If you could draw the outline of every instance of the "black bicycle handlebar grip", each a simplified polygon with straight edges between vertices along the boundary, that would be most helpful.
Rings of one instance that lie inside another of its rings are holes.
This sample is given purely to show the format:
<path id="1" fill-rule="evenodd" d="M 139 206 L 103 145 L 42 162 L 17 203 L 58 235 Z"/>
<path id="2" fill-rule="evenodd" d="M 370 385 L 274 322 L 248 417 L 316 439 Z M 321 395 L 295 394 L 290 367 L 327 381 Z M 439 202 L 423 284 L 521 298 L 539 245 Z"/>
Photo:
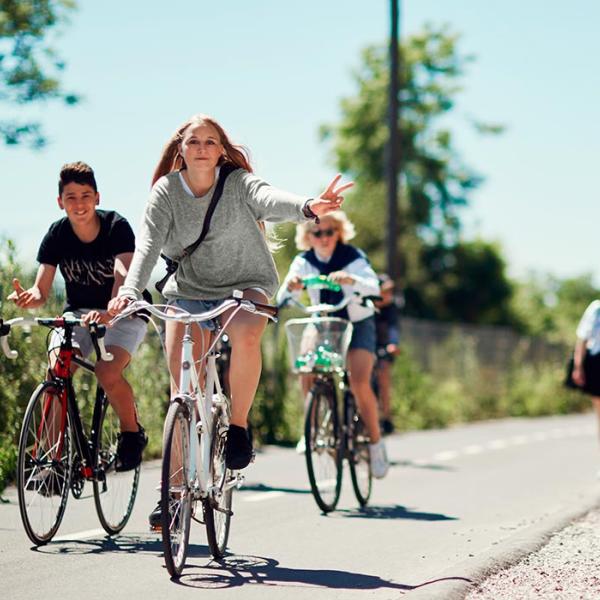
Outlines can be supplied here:
<path id="1" fill-rule="evenodd" d="M 98 360 L 112 361 L 113 355 L 107 351 L 104 345 L 104 337 L 106 333 L 106 326 L 93 322 L 89 324 L 90 335 Z"/>
<path id="2" fill-rule="evenodd" d="M 10 332 L 11 328 L 10 325 L 4 323 L 2 318 L 0 318 L 0 337 L 2 337 L 7 336 Z"/>

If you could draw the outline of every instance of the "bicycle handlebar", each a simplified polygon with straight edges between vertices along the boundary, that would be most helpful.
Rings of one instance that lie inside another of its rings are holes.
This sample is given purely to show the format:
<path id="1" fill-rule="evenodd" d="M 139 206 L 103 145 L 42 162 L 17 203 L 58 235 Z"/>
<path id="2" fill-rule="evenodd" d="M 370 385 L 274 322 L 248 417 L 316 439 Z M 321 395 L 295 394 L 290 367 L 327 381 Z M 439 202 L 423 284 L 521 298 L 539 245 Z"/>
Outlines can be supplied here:
<path id="1" fill-rule="evenodd" d="M 302 283 L 306 289 L 327 289 L 336 292 L 342 291 L 342 286 L 338 283 L 332 280 L 326 275 L 320 275 L 310 275 L 302 277 Z"/>
<path id="2" fill-rule="evenodd" d="M 8 336 L 13 326 L 28 327 L 39 325 L 55 328 L 61 328 L 79 326 L 85 326 L 82 319 L 59 317 L 36 317 L 26 316 L 24 317 L 17 317 L 5 322 L 0 317 L 0 347 L 7 358 L 13 360 L 18 357 L 18 352 L 10 348 L 8 342 Z M 104 338 L 106 331 L 106 326 L 95 323 L 90 323 L 89 329 L 91 338 L 98 358 L 108 362 L 113 360 L 113 355 L 105 349 Z"/>
<path id="3" fill-rule="evenodd" d="M 265 304 L 240 297 L 236 297 L 234 291 L 234 297 L 226 299 L 219 305 L 211 310 L 200 313 L 192 314 L 176 306 L 169 306 L 170 313 L 157 307 L 166 305 L 154 305 L 149 303 L 144 300 L 137 300 L 128 305 L 125 309 L 111 320 L 111 325 L 124 318 L 132 316 L 139 311 L 144 310 L 164 321 L 174 321 L 186 323 L 207 321 L 213 319 L 222 314 L 229 309 L 237 307 L 251 313 L 266 317 L 277 323 L 278 307 L 269 304 Z M 174 315 L 172 311 L 176 311 Z"/>

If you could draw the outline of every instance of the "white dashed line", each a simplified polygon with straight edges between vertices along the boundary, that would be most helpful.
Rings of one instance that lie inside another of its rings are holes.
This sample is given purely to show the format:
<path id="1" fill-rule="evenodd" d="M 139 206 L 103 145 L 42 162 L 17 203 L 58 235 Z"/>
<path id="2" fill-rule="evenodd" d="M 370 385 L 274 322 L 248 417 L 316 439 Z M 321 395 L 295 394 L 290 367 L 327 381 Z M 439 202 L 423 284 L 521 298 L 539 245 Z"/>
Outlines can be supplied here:
<path id="1" fill-rule="evenodd" d="M 457 457 L 460 454 L 456 451 L 453 451 L 449 450 L 447 451 L 443 451 L 438 453 L 433 456 L 433 460 L 442 461 L 447 461 Z"/>
<path id="2" fill-rule="evenodd" d="M 59 536 L 53 538 L 52 542 L 56 542 L 75 541 L 95 537 L 100 536 L 104 537 L 108 535 L 103 529 L 95 529 L 91 530 L 87 530 Z"/>
<path id="3" fill-rule="evenodd" d="M 272 491 L 263 492 L 248 497 L 244 497 L 242 501 L 249 502 L 258 502 L 272 499 L 274 498 L 283 496 L 285 492 L 274 490 Z"/>
<path id="4" fill-rule="evenodd" d="M 474 455 L 482 453 L 484 450 L 483 446 L 479 445 L 470 445 L 462 449 L 462 453 L 465 455 Z"/>

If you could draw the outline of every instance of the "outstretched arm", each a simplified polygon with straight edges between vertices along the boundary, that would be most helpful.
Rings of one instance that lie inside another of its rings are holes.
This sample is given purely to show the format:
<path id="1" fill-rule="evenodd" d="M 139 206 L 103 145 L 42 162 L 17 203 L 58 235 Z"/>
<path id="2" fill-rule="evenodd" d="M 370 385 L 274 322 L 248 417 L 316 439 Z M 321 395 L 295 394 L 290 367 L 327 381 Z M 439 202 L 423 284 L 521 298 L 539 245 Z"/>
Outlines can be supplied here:
<path id="1" fill-rule="evenodd" d="M 14 290 L 7 298 L 12 301 L 21 308 L 34 309 L 44 305 L 50 293 L 56 270 L 56 266 L 45 264 L 41 264 L 38 269 L 35 282 L 33 286 L 26 290 L 21 286 L 19 279 L 16 278 L 12 281 Z"/>

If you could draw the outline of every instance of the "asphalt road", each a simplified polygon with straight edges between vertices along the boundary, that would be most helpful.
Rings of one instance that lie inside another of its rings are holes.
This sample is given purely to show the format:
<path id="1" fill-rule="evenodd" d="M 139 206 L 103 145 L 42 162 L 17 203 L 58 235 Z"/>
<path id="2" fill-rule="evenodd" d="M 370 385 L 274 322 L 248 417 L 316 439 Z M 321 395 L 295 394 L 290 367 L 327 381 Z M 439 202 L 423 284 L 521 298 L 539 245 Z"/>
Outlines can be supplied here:
<path id="1" fill-rule="evenodd" d="M 338 510 L 328 516 L 322 515 L 310 495 L 303 458 L 290 449 L 267 447 L 260 452 L 254 465 L 247 469 L 245 488 L 235 493 L 229 556 L 219 564 L 209 558 L 203 526 L 193 523 L 187 566 L 179 582 L 171 581 L 163 565 L 160 538 L 147 530 L 146 520 L 157 499 L 158 462 L 144 465 L 139 494 L 131 520 L 121 536 L 111 539 L 104 534 L 95 515 L 90 485 L 81 500 L 70 499 L 62 526 L 52 544 L 34 549 L 22 529 L 14 488 L 7 490 L 0 508 L 0 579 L 3 598 L 56 600 L 65 598 L 110 599 L 196 597 L 199 590 L 211 590 L 211 597 L 220 600 L 308 598 L 312 600 L 366 598 L 451 598 L 463 596 L 465 585 L 499 561 L 509 561 L 536 546 L 544 533 L 557 529 L 600 502 L 598 441 L 592 414 L 561 417 L 501 420 L 436 431 L 410 433 L 388 437 L 388 452 L 394 464 L 386 480 L 376 481 L 369 508 L 361 511 L 354 499 L 347 470 Z"/>

